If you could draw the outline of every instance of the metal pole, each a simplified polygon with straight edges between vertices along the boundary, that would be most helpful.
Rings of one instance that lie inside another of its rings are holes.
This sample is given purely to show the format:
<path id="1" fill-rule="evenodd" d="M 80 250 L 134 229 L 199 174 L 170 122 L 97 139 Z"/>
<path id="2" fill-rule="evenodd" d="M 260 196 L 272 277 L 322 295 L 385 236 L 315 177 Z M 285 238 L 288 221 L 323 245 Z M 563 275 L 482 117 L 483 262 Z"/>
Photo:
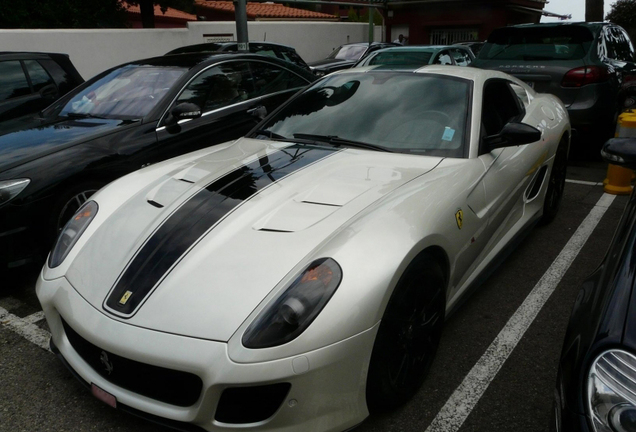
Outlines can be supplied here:
<path id="1" fill-rule="evenodd" d="M 369 43 L 372 43 L 374 40 L 374 8 L 369 7 L 368 9 L 369 21 L 369 28 L 368 32 L 369 38 Z"/>
<path id="2" fill-rule="evenodd" d="M 249 52 L 249 42 L 247 24 L 246 0 L 234 0 L 235 13 L 236 27 L 237 33 L 238 51 L 242 51 Z"/>

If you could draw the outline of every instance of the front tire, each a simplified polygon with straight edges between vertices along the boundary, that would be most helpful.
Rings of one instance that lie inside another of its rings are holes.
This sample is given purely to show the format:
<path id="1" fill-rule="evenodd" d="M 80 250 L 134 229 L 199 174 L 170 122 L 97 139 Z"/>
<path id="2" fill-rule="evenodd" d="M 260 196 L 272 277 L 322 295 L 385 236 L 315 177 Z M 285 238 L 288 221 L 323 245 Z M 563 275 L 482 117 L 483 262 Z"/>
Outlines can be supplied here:
<path id="1" fill-rule="evenodd" d="M 368 407 L 371 412 L 394 408 L 407 402 L 419 389 L 431 366 L 441 335 L 444 319 L 446 296 L 444 273 L 439 265 L 430 255 L 426 254 L 410 264 L 404 273 L 390 299 L 383 316 L 373 348 L 367 380 L 366 394 Z"/>

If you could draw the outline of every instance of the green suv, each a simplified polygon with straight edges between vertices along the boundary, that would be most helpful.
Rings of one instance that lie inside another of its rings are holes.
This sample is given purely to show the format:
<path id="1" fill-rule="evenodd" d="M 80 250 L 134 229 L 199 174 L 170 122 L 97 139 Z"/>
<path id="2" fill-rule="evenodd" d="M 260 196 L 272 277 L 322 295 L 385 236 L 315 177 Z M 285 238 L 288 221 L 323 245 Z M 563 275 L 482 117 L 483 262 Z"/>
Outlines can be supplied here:
<path id="1" fill-rule="evenodd" d="M 634 98 L 629 95 L 629 84 L 636 84 L 633 80 L 636 76 L 634 48 L 627 33 L 619 26 L 609 23 L 548 23 L 511 26 L 493 31 L 473 63 L 474 67 L 504 71 L 524 81 L 539 92 L 553 94 L 559 97 L 567 108 L 577 141 L 587 149 L 596 152 L 605 140 L 614 135 L 616 119 L 627 103 L 633 103 Z"/>

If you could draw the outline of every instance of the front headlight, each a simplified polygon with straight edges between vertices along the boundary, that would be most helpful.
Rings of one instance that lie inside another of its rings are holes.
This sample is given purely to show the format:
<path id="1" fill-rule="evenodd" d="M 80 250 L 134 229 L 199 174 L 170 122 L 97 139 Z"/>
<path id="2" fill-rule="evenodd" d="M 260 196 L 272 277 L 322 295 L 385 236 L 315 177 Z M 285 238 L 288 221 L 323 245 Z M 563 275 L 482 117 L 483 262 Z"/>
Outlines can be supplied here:
<path id="1" fill-rule="evenodd" d="M 27 187 L 30 182 L 30 179 L 17 179 L 11 180 L 0 181 L 0 206 L 6 203 L 15 197 L 23 190 Z"/>
<path id="2" fill-rule="evenodd" d="M 81 235 L 86 229 L 95 216 L 98 210 L 98 204 L 94 201 L 88 201 L 82 206 L 65 226 L 60 233 L 50 255 L 49 262 L 49 267 L 54 268 L 60 265 L 64 260 Z"/>
<path id="3" fill-rule="evenodd" d="M 267 306 L 247 329 L 242 339 L 243 345 L 248 348 L 263 348 L 281 345 L 294 339 L 304 331 L 321 311 L 332 296 L 342 280 L 342 272 L 339 265 L 332 258 L 322 258 L 313 262 L 298 275 L 290 286 L 276 299 Z"/>
<path id="4" fill-rule="evenodd" d="M 636 431 L 636 356 L 621 350 L 611 350 L 604 353 L 595 360 L 590 369 L 588 376 L 588 404 L 589 416 L 596 432 L 631 432 Z"/>

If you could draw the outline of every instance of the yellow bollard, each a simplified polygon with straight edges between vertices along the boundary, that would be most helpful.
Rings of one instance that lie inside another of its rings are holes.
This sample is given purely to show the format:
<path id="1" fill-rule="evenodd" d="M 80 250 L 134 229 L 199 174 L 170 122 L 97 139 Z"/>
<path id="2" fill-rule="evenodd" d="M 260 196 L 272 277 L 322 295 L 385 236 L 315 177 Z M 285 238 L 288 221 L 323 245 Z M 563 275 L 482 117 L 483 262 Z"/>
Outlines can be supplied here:
<path id="1" fill-rule="evenodd" d="M 631 194 L 632 188 L 631 183 L 634 173 L 632 170 L 615 165 L 609 164 L 606 178 L 604 182 L 604 192 L 617 195 L 627 195 Z M 615 137 L 636 137 L 636 114 L 630 110 L 619 115 Z"/>

